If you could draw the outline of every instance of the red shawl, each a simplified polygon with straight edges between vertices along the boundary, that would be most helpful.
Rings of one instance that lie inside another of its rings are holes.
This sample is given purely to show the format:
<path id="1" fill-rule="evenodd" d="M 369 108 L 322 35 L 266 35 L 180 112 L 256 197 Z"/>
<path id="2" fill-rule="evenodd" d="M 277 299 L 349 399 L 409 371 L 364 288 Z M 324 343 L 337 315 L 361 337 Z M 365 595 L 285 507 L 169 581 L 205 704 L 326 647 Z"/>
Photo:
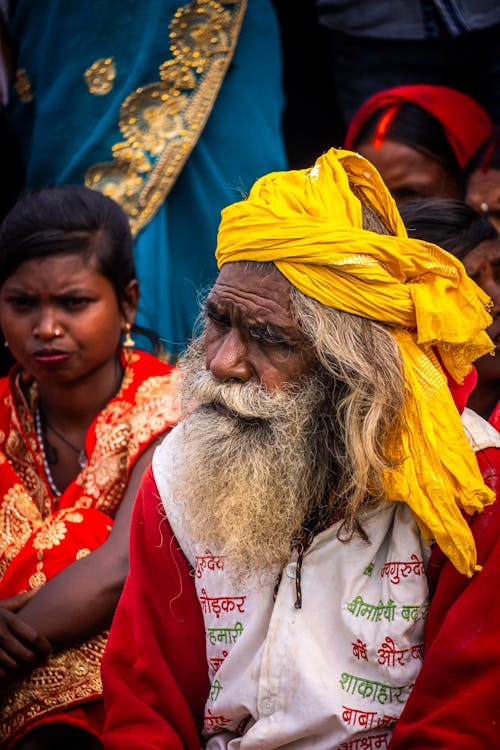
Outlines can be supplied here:
<path id="1" fill-rule="evenodd" d="M 148 446 L 175 423 L 171 383 L 173 368 L 146 353 L 136 352 L 129 356 L 120 390 L 89 427 L 85 443 L 88 464 L 59 498 L 53 496 L 45 476 L 33 419 L 37 401 L 36 383 L 18 366 L 0 383 L 0 600 L 43 584 L 73 562 L 97 548 L 106 540 L 127 485 L 131 469 Z M 56 654 L 17 685 L 0 706 L 0 741 L 21 730 L 27 721 L 46 719 L 62 709 L 99 697 L 101 693 L 100 662 L 106 640 L 104 633 L 79 646 Z M 73 724 L 85 725 L 77 710 Z"/>

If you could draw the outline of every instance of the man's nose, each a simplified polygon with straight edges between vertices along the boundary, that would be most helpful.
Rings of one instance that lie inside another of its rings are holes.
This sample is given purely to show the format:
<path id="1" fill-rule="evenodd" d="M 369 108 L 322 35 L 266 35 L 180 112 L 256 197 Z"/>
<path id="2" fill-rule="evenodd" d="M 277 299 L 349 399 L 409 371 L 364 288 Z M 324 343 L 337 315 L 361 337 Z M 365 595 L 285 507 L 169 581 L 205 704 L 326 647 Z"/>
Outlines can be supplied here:
<path id="1" fill-rule="evenodd" d="M 224 382 L 232 380 L 243 382 L 249 381 L 252 376 L 252 369 L 247 357 L 247 348 L 239 333 L 235 329 L 231 329 L 222 337 L 210 343 L 207 347 L 207 367 L 211 372 L 219 381 Z"/>

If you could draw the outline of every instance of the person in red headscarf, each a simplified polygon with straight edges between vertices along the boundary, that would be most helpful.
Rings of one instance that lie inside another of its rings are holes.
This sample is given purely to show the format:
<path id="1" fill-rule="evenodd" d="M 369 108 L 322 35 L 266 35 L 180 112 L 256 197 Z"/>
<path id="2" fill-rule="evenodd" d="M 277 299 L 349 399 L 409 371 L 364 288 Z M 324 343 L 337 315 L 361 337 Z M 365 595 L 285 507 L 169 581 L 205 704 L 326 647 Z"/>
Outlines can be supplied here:
<path id="1" fill-rule="evenodd" d="M 497 128 L 496 132 L 483 144 L 467 166 L 466 171 L 467 184 L 466 195 L 466 201 L 474 209 L 486 215 L 489 221 L 500 231 L 500 129 Z"/>
<path id="2" fill-rule="evenodd" d="M 446 199 L 415 200 L 402 206 L 400 212 L 410 237 L 422 239 L 440 246 L 462 261 L 468 274 L 490 297 L 492 322 L 487 331 L 495 346 L 493 356 L 488 354 L 476 360 L 477 381 L 472 392 L 467 397 L 467 406 L 491 424 L 496 430 L 500 432 L 500 234 L 484 214 L 475 211 L 465 203 Z"/>
<path id="3" fill-rule="evenodd" d="M 350 123 L 345 140 L 345 147 L 359 152 L 373 163 L 380 173 L 398 203 L 421 197 L 437 196 L 462 200 L 465 194 L 464 169 L 474 155 L 493 133 L 493 124 L 489 116 L 474 99 L 449 87 L 424 84 L 417 84 L 384 90 L 370 97 L 358 111 Z"/>

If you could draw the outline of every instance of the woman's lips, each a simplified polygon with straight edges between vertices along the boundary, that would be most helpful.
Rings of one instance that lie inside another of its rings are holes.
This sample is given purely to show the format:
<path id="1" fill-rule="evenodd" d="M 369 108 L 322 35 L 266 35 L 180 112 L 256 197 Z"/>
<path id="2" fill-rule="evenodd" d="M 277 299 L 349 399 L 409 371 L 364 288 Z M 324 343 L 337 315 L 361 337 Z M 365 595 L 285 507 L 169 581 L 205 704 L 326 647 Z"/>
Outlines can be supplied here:
<path id="1" fill-rule="evenodd" d="M 35 352 L 32 356 L 33 360 L 38 364 L 50 366 L 61 364 L 69 359 L 71 353 L 53 349 L 43 349 Z"/>

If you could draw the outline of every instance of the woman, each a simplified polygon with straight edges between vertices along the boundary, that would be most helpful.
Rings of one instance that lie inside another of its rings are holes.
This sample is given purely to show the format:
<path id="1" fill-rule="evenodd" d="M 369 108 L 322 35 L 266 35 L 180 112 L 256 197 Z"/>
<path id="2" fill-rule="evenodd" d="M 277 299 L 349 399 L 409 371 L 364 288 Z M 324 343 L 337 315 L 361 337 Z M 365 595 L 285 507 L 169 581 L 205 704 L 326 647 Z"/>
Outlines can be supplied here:
<path id="1" fill-rule="evenodd" d="M 0 232 L 0 327 L 17 365 L 0 383 L 0 622 L 1 748 L 98 748 L 102 721 L 100 662 L 111 620 L 128 570 L 128 530 L 134 495 L 157 441 L 176 422 L 171 395 L 172 367 L 145 353 L 132 350 L 131 332 L 139 295 L 132 257 L 132 240 L 126 216 L 118 205 L 98 192 L 75 186 L 58 186 L 28 194 L 8 213 Z"/>
<path id="2" fill-rule="evenodd" d="M 497 129 L 495 133 L 476 153 L 467 166 L 466 173 L 467 183 L 466 200 L 469 205 L 487 215 L 489 221 L 500 231 L 500 130 Z"/>
<path id="3" fill-rule="evenodd" d="M 463 202 L 443 199 L 411 201 L 399 209 L 406 226 L 409 236 L 426 240 L 440 246 L 460 259 L 463 263 L 468 274 L 490 297 L 492 301 L 491 313 L 493 320 L 492 324 L 487 330 L 495 346 L 494 356 L 486 355 L 476 360 L 477 383 L 466 404 L 500 431 L 500 236 L 495 228 L 484 215 L 478 213 Z"/>
<path id="4" fill-rule="evenodd" d="M 416 84 L 384 90 L 369 98 L 353 118 L 346 135 L 345 147 L 359 152 L 375 165 L 398 203 L 421 197 L 435 196 L 463 199 L 465 190 L 463 172 L 466 165 L 478 149 L 493 132 L 493 125 L 487 113 L 470 97 L 449 87 L 424 84 Z"/>

